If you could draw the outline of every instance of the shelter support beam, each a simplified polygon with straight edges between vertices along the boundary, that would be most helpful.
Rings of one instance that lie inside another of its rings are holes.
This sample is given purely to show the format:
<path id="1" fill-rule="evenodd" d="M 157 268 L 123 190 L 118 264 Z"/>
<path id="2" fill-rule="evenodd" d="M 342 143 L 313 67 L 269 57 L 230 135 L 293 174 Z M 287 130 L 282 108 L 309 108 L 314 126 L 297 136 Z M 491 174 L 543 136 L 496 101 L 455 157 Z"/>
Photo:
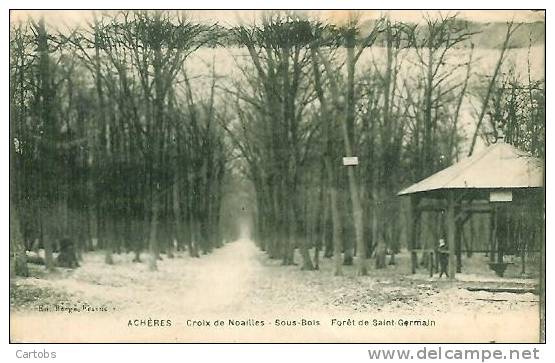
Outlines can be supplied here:
<path id="1" fill-rule="evenodd" d="M 496 222 L 497 215 L 495 206 L 494 206 L 490 214 L 490 245 L 489 262 L 494 264 L 495 260 L 495 252 L 497 247 L 496 243 L 497 239 L 497 220 Z"/>
<path id="2" fill-rule="evenodd" d="M 462 270 L 462 243 L 463 223 L 459 222 L 456 223 L 455 238 L 456 262 L 456 272 L 461 274 Z"/>
<path id="3" fill-rule="evenodd" d="M 412 274 L 416 274 L 417 262 L 417 255 L 415 250 L 417 247 L 417 241 L 419 237 L 419 229 L 418 227 L 420 223 L 420 211 L 418 210 L 418 206 L 420 198 L 414 195 L 410 195 L 410 209 L 409 230 L 408 228 L 409 234 L 408 239 L 409 249 L 411 256 L 411 270 Z"/>
<path id="4" fill-rule="evenodd" d="M 449 277 L 452 281 L 455 277 L 456 267 L 455 254 L 456 250 L 455 245 L 456 245 L 455 238 L 456 231 L 455 210 L 455 199 L 452 191 L 447 191 L 447 203 L 446 220 L 447 240 L 449 251 Z"/>

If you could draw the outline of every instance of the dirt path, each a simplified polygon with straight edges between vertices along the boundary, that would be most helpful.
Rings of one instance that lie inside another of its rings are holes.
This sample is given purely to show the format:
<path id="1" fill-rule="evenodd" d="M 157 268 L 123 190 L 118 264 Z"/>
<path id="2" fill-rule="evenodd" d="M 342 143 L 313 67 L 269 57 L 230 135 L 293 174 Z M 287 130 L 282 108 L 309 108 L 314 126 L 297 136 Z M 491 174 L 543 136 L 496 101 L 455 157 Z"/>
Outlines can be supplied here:
<path id="1" fill-rule="evenodd" d="M 30 300 L 29 304 L 11 313 L 11 337 L 18 341 L 151 341 L 222 341 L 320 341 L 335 342 L 418 341 L 537 341 L 537 305 L 534 294 L 519 296 L 507 294 L 496 302 L 485 302 L 500 296 L 487 293 L 472 293 L 445 281 L 424 281 L 405 276 L 402 264 L 383 270 L 373 270 L 370 277 L 354 277 L 354 268 L 346 267 L 344 276 L 333 277 L 331 260 L 323 259 L 320 271 L 300 271 L 299 266 L 282 266 L 278 260 L 270 260 L 248 239 L 231 242 L 199 259 L 183 254 L 175 258 L 160 261 L 157 272 L 148 271 L 145 263 L 131 263 L 132 255 L 115 255 L 115 265 L 105 266 L 101 253 L 87 253 L 82 267 L 74 271 L 60 270 L 54 274 L 14 281 L 19 289 L 58 292 L 48 299 Z M 434 326 L 402 326 L 399 321 L 434 321 Z M 55 310 L 58 305 L 79 309 L 72 312 Z M 391 325 L 375 326 L 374 321 L 383 322 L 394 321 Z M 337 321 L 350 321 L 355 324 L 338 325 Z"/>
<path id="2" fill-rule="evenodd" d="M 238 240 L 214 251 L 209 255 L 194 259 L 184 253 L 173 259 L 166 258 L 158 263 L 158 271 L 154 272 L 148 271 L 146 264 L 134 264 L 130 261 L 131 255 L 114 255 L 115 264 L 111 266 L 105 265 L 101 254 L 87 254 L 82 267 L 74 271 L 61 269 L 52 275 L 44 275 L 39 279 L 18 279 L 19 283 L 47 289 L 60 290 L 76 297 L 81 301 L 93 304 L 110 304 L 119 312 L 147 311 L 153 313 L 173 313 L 184 311 L 200 313 L 205 312 L 221 312 L 227 310 L 234 310 L 248 294 L 254 271 L 261 268 L 255 256 L 259 252 L 250 240 Z"/>
<path id="3" fill-rule="evenodd" d="M 188 313 L 207 314 L 233 312 L 240 309 L 249 293 L 256 273 L 260 271 L 260 266 L 256 261 L 255 256 L 258 252 L 255 246 L 251 241 L 245 239 L 236 241 L 216 251 L 210 255 L 195 261 L 192 265 L 187 267 L 185 273 L 189 272 L 194 278 L 194 284 L 174 289 L 172 299 L 177 303 L 169 312 L 177 311 L 185 306 Z"/>
<path id="4" fill-rule="evenodd" d="M 158 272 L 148 271 L 146 264 L 131 263 L 132 255 L 115 255 L 115 265 L 109 266 L 104 264 L 102 254 L 98 253 L 87 254 L 81 268 L 73 271 L 61 269 L 50 275 L 39 273 L 39 278 L 17 279 L 15 283 L 19 290 L 30 289 L 56 292 L 46 301 L 32 301 L 25 307 L 15 307 L 11 314 L 12 336 L 23 335 L 25 340 L 52 340 L 59 341 L 74 340 L 107 339 L 101 325 L 112 326 L 115 321 L 119 325 L 108 334 L 117 340 L 131 340 L 144 339 L 144 333 L 160 327 L 136 327 L 146 320 L 171 321 L 172 326 L 165 331 L 157 331 L 153 336 L 159 336 L 161 340 L 167 340 L 166 332 L 189 327 L 197 322 L 223 317 L 234 319 L 248 308 L 247 301 L 255 279 L 262 269 L 256 256 L 260 254 L 252 241 L 244 239 L 230 243 L 201 258 L 191 258 L 185 253 L 173 259 L 166 258 L 158 263 Z M 47 326 L 67 326 L 67 321 L 72 321 L 71 326 L 84 326 L 84 330 L 66 329 L 46 329 Z M 129 329 L 120 330 L 122 326 Z"/>

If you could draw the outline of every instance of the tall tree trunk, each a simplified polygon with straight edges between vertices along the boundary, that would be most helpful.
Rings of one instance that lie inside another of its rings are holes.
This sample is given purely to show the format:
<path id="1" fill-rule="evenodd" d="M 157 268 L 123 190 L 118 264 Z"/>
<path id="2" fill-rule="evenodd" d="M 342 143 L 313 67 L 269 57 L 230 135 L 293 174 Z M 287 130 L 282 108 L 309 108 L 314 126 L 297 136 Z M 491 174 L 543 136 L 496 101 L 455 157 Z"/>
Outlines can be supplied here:
<path id="1" fill-rule="evenodd" d="M 15 146 L 16 142 L 15 133 L 16 110 L 15 101 L 13 93 L 13 89 L 10 89 L 10 104 L 9 127 L 9 219 L 9 229 L 10 233 L 9 248 L 9 261 L 10 265 L 9 272 L 10 277 L 21 276 L 28 276 L 29 271 L 27 265 L 25 248 L 22 234 L 21 233 L 18 208 L 18 190 L 15 188 L 20 188 L 19 183 L 20 181 L 18 177 L 19 171 L 16 166 L 16 150 Z M 19 87 L 23 91 L 23 82 L 20 82 Z M 23 95 L 19 101 L 23 102 Z M 20 113 L 23 108 L 20 106 L 19 109 Z M 19 71 L 23 73 L 23 69 L 19 69 Z"/>
<path id="2" fill-rule="evenodd" d="M 44 159 L 41 163 L 41 207 L 41 225 L 43 244 L 45 251 L 45 265 L 48 270 L 54 270 L 54 263 L 52 255 L 52 240 L 53 236 L 46 229 L 45 223 L 46 217 L 50 215 L 52 203 L 58 196 L 56 192 L 56 170 L 55 166 L 56 150 L 46 145 L 56 145 L 58 133 L 53 113 L 54 92 L 52 84 L 48 42 L 48 34 L 45 27 L 44 18 L 41 18 L 38 23 L 37 31 L 39 60 L 39 69 L 41 108 L 40 112 L 42 117 L 45 131 L 43 135 L 44 140 L 42 149 Z"/>
<path id="3" fill-rule="evenodd" d="M 104 172 L 109 172 L 105 168 L 110 156 L 110 126 L 106 116 L 106 105 L 101 71 L 100 46 L 99 23 L 95 18 L 94 39 L 95 55 L 94 59 L 95 81 L 99 109 L 98 116 L 98 129 L 101 130 L 100 134 L 100 138 L 97 143 L 98 147 L 95 160 L 97 165 L 95 166 Z M 98 238 L 104 249 L 105 255 L 105 263 L 109 264 L 113 264 L 112 250 L 113 250 L 112 242 L 108 233 L 99 230 Z M 104 215 L 110 210 L 104 201 L 105 190 L 97 183 L 95 186 L 96 190 L 97 206 L 97 216 L 103 215 L 102 219 L 105 219 Z M 107 223 L 99 223 L 104 227 Z"/>
<path id="4" fill-rule="evenodd" d="M 177 247 L 181 246 L 183 237 L 182 226 L 182 217 L 180 200 L 179 185 L 180 182 L 178 174 L 178 166 L 176 161 L 175 163 L 173 189 L 172 199 L 173 205 L 174 227 L 174 238 L 177 242 Z M 177 156 L 175 159 L 177 160 Z"/>
<path id="5" fill-rule="evenodd" d="M 368 274 L 367 268 L 366 251 L 366 245 L 363 238 L 362 217 L 362 208 L 360 203 L 358 185 L 355 174 L 355 167 L 351 166 L 348 170 L 350 197 L 352 204 L 356 243 L 357 253 L 357 275 L 364 276 Z M 354 134 L 351 138 L 349 134 L 349 127 L 355 128 L 349 124 L 354 123 L 354 73 L 355 69 L 354 44 L 347 46 L 347 85 L 348 89 L 346 107 L 346 117 L 342 127 L 346 157 L 355 156 L 353 152 L 354 142 Z"/>
<path id="6" fill-rule="evenodd" d="M 21 233 L 17 209 L 13 203 L 10 203 L 10 214 L 9 218 L 10 240 L 9 246 L 10 258 L 9 260 L 10 264 L 10 277 L 21 276 L 28 276 L 29 274 L 26 258 L 26 253 Z"/>
<path id="7" fill-rule="evenodd" d="M 154 46 L 154 55 L 153 66 L 154 76 L 153 80 L 154 86 L 154 116 L 151 120 L 152 144 L 150 152 L 152 161 L 151 170 L 151 179 L 152 197 L 149 248 L 150 252 L 149 269 L 153 271 L 157 270 L 156 262 L 159 257 L 159 247 L 157 238 L 159 221 L 159 210 L 161 202 L 162 175 L 165 124 L 164 119 L 164 101 L 165 97 L 164 86 L 162 76 L 162 58 L 161 45 L 157 42 Z M 155 24 L 159 27 L 160 13 L 155 13 Z"/>
<path id="8" fill-rule="evenodd" d="M 157 271 L 157 261 L 159 252 L 158 249 L 158 243 L 157 239 L 158 225 L 159 201 L 159 194 L 156 187 L 152 195 L 151 214 L 150 228 L 149 245 L 149 251 L 150 253 L 148 266 L 150 271 Z"/>
<path id="9" fill-rule="evenodd" d="M 328 170 L 328 178 L 330 181 L 329 189 L 331 208 L 333 230 L 332 237 L 333 235 L 334 257 L 335 266 L 334 273 L 335 276 L 339 276 L 343 274 L 342 269 L 342 243 L 340 235 L 340 222 L 338 206 L 337 201 L 337 192 L 333 182 L 332 176 L 330 172 L 331 166 L 327 168 Z"/>
<path id="10" fill-rule="evenodd" d="M 348 175 L 350 195 L 352 204 L 356 244 L 358 252 L 357 255 L 357 275 L 367 275 L 366 245 L 364 242 L 362 224 L 362 210 L 359 198 L 358 188 L 354 170 L 354 167 L 350 166 L 347 171 Z M 345 119 L 341 124 L 345 152 L 346 156 L 353 156 L 353 151 L 351 142 L 349 138 L 348 125 L 348 121 L 354 111 L 354 100 L 347 100 L 347 105 L 345 109 Z M 323 63 L 329 78 L 333 98 L 336 105 L 340 104 L 339 100 L 340 98 L 338 86 L 335 77 L 335 71 L 332 67 L 329 61 L 318 52 L 319 56 Z M 354 55 L 354 46 L 347 45 L 347 51 L 348 83 L 347 87 L 354 87 L 354 66 L 356 61 Z"/>
<path id="11" fill-rule="evenodd" d="M 325 150 L 324 155 L 324 166 L 326 174 L 332 220 L 332 233 L 334 256 L 334 275 L 338 276 L 342 275 L 342 243 L 340 235 L 340 221 L 335 183 L 336 183 L 334 175 L 332 159 L 331 126 L 331 116 L 327 101 L 325 97 L 322 85 L 319 61 L 322 60 L 328 73 L 329 71 L 329 66 L 326 61 L 322 56 L 319 49 L 311 45 L 311 56 L 313 63 L 313 72 L 315 83 L 316 92 L 321 105 L 321 116 L 324 127 Z"/>
<path id="12" fill-rule="evenodd" d="M 305 206 L 303 216 L 304 214 L 304 226 L 306 233 L 304 233 L 304 236 L 301 236 L 301 242 L 299 247 L 302 259 L 302 265 L 301 270 L 308 270 L 313 271 L 315 268 L 310 257 L 309 251 L 310 237 L 309 225 L 310 225 L 309 221 L 308 210 L 306 203 L 307 203 L 306 196 L 307 192 L 306 189 L 304 193 L 303 200 Z M 295 217 L 293 214 L 293 218 Z"/>

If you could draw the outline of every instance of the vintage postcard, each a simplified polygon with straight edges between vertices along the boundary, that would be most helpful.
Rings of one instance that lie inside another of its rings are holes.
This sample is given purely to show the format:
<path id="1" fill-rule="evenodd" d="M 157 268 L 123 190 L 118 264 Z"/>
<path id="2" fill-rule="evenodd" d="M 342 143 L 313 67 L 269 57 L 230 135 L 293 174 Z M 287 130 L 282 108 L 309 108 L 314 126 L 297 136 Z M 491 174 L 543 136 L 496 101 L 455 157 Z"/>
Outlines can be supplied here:
<path id="1" fill-rule="evenodd" d="M 11 10 L 9 31 L 10 263 L 10 342 L 15 343 L 193 342 L 396 343 L 488 343 L 493 342 L 536 343 L 545 341 L 545 10 L 372 10 Z"/>

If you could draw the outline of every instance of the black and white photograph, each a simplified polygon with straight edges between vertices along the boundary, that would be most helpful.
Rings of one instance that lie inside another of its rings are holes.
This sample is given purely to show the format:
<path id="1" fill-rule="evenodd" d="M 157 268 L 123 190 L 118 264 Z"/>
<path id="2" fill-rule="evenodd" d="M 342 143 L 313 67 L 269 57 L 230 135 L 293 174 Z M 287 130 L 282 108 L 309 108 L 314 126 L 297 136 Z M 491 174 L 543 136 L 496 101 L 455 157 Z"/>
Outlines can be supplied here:
<path id="1" fill-rule="evenodd" d="M 14 343 L 545 343 L 546 229 L 546 10 L 354 10 L 164 10 L 134 9 L 46 10 L 10 9 L 9 14 L 9 342 Z"/>

